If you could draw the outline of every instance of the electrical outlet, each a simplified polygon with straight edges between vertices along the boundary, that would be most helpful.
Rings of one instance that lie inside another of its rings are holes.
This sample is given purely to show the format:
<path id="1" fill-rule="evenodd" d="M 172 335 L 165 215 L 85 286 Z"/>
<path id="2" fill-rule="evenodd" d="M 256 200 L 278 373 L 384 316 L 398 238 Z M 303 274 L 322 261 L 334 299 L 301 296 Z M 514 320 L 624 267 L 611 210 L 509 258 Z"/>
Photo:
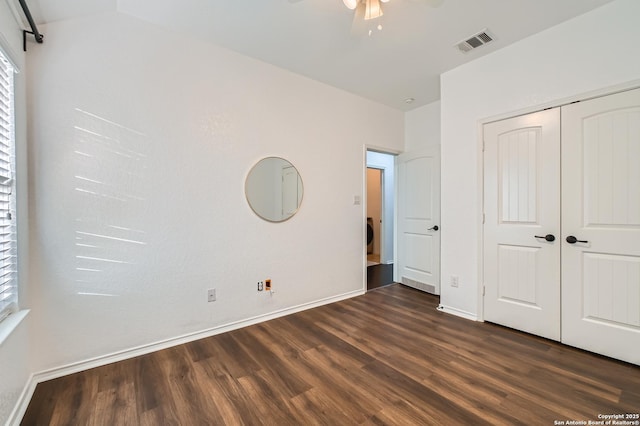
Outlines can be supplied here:
<path id="1" fill-rule="evenodd" d="M 261 292 L 262 291 L 264 290 L 264 282 L 262 281 L 258 281 L 257 286 L 257 291 Z"/>
<path id="2" fill-rule="evenodd" d="M 216 301 L 216 290 L 214 289 L 209 289 L 207 295 L 208 298 L 208 302 L 212 302 Z"/>
<path id="3" fill-rule="evenodd" d="M 459 279 L 457 275 L 451 275 L 450 284 L 453 287 L 458 287 L 459 285 Z"/>

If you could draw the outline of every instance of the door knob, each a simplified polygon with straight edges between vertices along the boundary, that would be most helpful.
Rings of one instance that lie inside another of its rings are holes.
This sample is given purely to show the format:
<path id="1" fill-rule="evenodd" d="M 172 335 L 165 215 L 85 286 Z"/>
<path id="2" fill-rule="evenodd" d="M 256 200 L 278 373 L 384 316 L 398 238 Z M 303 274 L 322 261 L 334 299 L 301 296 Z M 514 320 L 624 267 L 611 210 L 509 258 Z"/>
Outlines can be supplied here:
<path id="1" fill-rule="evenodd" d="M 544 236 L 540 236 L 536 235 L 533 237 L 538 238 L 544 238 L 546 241 L 551 242 L 555 241 L 555 236 L 552 234 L 547 234 Z"/>
<path id="2" fill-rule="evenodd" d="M 566 241 L 571 244 L 575 244 L 576 242 L 583 243 L 588 243 L 588 241 L 586 240 L 578 240 L 575 236 L 571 235 L 566 237 Z"/>
<path id="3" fill-rule="evenodd" d="M 440 228 L 436 225 L 428 229 L 429 230 L 438 231 L 439 229 Z"/>

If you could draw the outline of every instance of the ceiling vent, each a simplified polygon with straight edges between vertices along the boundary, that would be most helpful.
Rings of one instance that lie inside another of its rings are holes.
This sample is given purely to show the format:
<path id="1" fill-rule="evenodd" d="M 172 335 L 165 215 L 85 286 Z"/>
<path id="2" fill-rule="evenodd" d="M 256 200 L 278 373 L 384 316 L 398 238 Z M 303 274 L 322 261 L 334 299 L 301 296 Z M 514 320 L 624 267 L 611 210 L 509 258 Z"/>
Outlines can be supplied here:
<path id="1" fill-rule="evenodd" d="M 485 29 L 467 39 L 456 44 L 456 47 L 461 51 L 465 53 L 493 41 L 494 38 L 490 35 L 488 31 Z"/>

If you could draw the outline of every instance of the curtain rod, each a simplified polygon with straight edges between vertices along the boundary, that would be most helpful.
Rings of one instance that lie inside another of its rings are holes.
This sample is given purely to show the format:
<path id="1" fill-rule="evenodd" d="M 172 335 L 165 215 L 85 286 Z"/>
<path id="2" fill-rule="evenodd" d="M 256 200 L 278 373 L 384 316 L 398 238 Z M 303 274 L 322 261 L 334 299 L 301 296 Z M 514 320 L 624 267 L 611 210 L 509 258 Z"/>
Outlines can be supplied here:
<path id="1" fill-rule="evenodd" d="M 34 37 L 37 43 L 43 43 L 43 35 L 39 32 L 30 12 L 25 0 L 18 0 L 22 8 L 26 18 L 31 28 L 31 31 L 23 30 L 23 50 L 26 51 L 26 34 L 32 34 Z"/>

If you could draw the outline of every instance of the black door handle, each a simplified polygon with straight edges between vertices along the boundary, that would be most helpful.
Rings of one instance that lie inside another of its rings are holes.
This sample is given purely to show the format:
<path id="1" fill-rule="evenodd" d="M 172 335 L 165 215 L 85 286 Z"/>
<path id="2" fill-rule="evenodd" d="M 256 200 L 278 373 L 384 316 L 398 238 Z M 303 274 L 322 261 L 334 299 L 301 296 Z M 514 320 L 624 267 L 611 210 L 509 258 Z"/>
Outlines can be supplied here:
<path id="1" fill-rule="evenodd" d="M 566 237 L 566 241 L 571 244 L 575 244 L 576 242 L 581 243 L 588 243 L 588 241 L 586 240 L 578 240 L 575 236 L 571 235 Z"/>
<path id="2" fill-rule="evenodd" d="M 439 227 L 436 225 L 432 227 L 427 230 L 431 230 L 438 231 L 439 229 Z"/>
<path id="3" fill-rule="evenodd" d="M 536 238 L 544 238 L 546 241 L 551 242 L 555 241 L 555 236 L 552 234 L 547 234 L 544 236 L 533 236 Z"/>

